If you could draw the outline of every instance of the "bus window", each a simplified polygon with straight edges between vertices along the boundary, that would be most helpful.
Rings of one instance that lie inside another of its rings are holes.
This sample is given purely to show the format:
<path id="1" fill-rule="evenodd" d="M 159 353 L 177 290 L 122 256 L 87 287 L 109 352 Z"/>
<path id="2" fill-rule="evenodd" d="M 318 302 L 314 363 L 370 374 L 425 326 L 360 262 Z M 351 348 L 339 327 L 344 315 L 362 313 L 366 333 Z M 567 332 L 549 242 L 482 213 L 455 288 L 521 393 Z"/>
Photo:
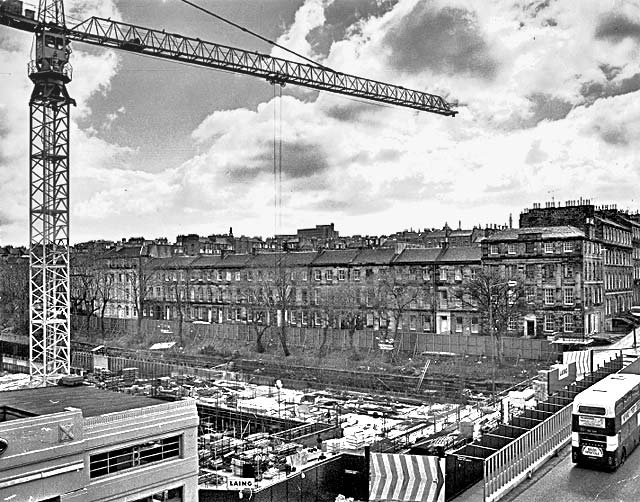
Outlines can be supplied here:
<path id="1" fill-rule="evenodd" d="M 578 413 L 583 413 L 587 414 L 605 416 L 606 412 L 605 408 L 600 407 L 588 406 L 579 406 L 578 409 Z"/>

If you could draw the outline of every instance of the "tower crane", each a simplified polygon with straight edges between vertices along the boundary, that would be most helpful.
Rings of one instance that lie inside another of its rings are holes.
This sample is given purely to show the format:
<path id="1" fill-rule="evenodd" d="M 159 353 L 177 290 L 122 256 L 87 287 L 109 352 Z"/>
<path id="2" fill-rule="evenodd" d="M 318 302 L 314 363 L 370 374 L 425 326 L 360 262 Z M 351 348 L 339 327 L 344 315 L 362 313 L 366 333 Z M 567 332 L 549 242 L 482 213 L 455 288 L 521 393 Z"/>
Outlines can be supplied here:
<path id="1" fill-rule="evenodd" d="M 180 35 L 97 17 L 92 17 L 72 27 L 66 25 L 63 0 L 39 0 L 37 13 L 19 0 L 0 0 L 0 24 L 31 33 L 35 35 L 35 59 L 28 63 L 28 75 L 34 85 L 30 100 L 30 243 L 29 248 L 30 266 L 30 375 L 33 386 L 51 384 L 70 371 L 69 200 L 69 126 L 70 106 L 76 103 L 65 88 L 72 78 L 72 69 L 69 62 L 71 42 L 79 42 L 263 78 L 273 84 L 291 84 L 452 117 L 457 113 L 444 98 L 436 95 L 335 71 L 324 67 L 291 61 Z"/>

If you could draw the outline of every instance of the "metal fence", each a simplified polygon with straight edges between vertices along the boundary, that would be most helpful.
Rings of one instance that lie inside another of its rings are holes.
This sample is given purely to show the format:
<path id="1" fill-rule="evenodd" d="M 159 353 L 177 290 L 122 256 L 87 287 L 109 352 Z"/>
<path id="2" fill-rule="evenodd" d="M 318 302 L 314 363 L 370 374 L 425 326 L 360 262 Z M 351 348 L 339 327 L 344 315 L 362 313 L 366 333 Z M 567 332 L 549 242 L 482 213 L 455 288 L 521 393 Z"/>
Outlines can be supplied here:
<path id="1" fill-rule="evenodd" d="M 492 352 L 492 344 L 489 336 L 449 333 L 441 334 L 413 331 L 399 331 L 394 344 L 394 351 L 402 353 L 410 357 L 425 352 L 446 352 L 472 356 L 490 356 Z M 348 330 L 336 329 L 328 329 L 325 336 L 323 328 L 300 327 L 288 326 L 287 331 L 288 345 L 292 348 L 316 349 L 323 344 L 329 350 L 348 350 L 352 344 L 355 349 L 365 352 L 378 349 L 379 339 L 385 335 L 382 331 L 370 329 L 356 330 L 351 338 Z M 221 341 L 236 343 L 254 343 L 256 339 L 255 326 L 248 324 L 197 324 L 185 322 L 182 328 L 183 336 L 192 338 L 202 345 L 212 345 Z M 545 339 L 527 339 L 519 337 L 504 337 L 503 342 L 504 356 L 508 358 L 519 358 L 531 360 L 554 361 L 559 355 L 558 348 Z M 158 340 L 167 341 L 174 341 L 178 332 L 178 321 L 171 321 L 145 318 L 142 322 L 142 330 Z M 104 318 L 106 338 L 126 334 L 133 335 L 136 331 L 137 320 L 131 319 Z M 100 340 L 100 319 L 92 317 L 73 316 L 73 328 L 93 334 Z M 277 335 L 269 330 L 262 340 L 267 343 L 272 339 L 277 340 Z"/>
<path id="2" fill-rule="evenodd" d="M 484 502 L 490 502 L 496 500 L 527 477 L 530 477 L 533 471 L 570 441 L 572 404 L 570 404 L 509 444 L 484 460 Z"/>

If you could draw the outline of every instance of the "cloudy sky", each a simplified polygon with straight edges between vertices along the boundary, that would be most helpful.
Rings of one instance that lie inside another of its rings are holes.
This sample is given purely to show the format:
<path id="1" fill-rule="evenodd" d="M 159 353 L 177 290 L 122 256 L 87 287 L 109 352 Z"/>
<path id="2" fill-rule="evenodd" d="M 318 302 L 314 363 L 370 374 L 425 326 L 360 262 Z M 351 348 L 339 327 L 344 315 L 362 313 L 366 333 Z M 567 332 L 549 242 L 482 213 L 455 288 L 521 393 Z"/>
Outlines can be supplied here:
<path id="1" fill-rule="evenodd" d="M 273 87 L 259 79 L 173 63 L 74 43 L 72 58 L 74 78 L 67 88 L 79 105 L 72 109 L 71 192 L 71 242 L 137 236 L 174 238 L 178 233 L 221 234 L 233 226 L 234 234 L 266 236 L 333 221 L 341 234 L 383 234 L 405 229 L 432 227 L 503 223 L 534 202 L 588 198 L 599 204 L 617 203 L 619 208 L 639 209 L 640 81 L 640 7 L 637 1 L 593 0 L 532 1 L 520 0 L 195 0 L 199 4 L 336 70 L 437 94 L 458 105 L 459 114 L 455 118 L 365 103 L 355 99 L 286 86 L 281 100 L 275 100 Z M 32 87 L 25 70 L 33 41 L 31 35 L 0 26 L 0 245 L 28 243 L 28 98 Z M 69 25 L 95 15 L 295 59 L 176 0 L 65 0 Z M 274 207 L 273 144 L 274 130 L 282 140 L 282 172 L 278 212 Z"/>

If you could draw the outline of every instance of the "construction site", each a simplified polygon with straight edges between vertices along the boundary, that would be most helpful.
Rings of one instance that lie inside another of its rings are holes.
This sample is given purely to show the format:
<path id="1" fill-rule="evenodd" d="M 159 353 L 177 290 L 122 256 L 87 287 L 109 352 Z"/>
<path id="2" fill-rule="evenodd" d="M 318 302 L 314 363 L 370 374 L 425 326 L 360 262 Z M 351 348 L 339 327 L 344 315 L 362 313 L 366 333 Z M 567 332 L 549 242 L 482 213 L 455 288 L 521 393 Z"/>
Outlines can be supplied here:
<path id="1" fill-rule="evenodd" d="M 363 333 L 368 350 L 334 368 L 314 356 L 294 362 L 273 351 L 258 358 L 218 345 L 215 336 L 197 337 L 198 327 L 211 321 L 190 323 L 143 316 L 143 303 L 135 305 L 137 331 L 114 330 L 99 343 L 89 328 L 74 330 L 70 301 L 70 112 L 75 103 L 71 84 L 74 74 L 71 65 L 71 44 L 82 44 L 267 80 L 279 99 L 286 84 L 372 103 L 452 118 L 459 112 L 441 96 L 335 71 L 265 38 L 261 39 L 306 61 L 302 63 L 96 16 L 69 24 L 63 0 L 40 0 L 38 7 L 16 0 L 0 0 L 0 25 L 34 35 L 33 53 L 26 70 L 33 87 L 29 102 L 29 240 L 28 336 L 18 336 L 9 328 L 0 333 L 0 500 L 177 502 L 254 500 L 259 501 L 451 501 L 471 487 L 483 485 L 485 501 L 492 502 L 567 443 L 568 422 L 573 398 L 592 384 L 637 362 L 637 351 L 629 351 L 631 332 L 607 351 L 570 350 L 594 340 L 562 338 L 535 339 L 536 317 L 526 319 L 524 326 L 534 334 L 506 344 L 515 356 L 502 361 L 500 330 L 515 329 L 508 315 L 500 322 L 496 316 L 512 307 L 515 281 L 501 279 L 487 286 L 486 335 L 479 334 L 478 313 L 473 315 L 473 337 L 452 332 L 453 317 L 440 311 L 432 348 L 414 329 L 407 341 Z M 290 287 L 278 282 L 268 296 L 273 333 L 280 333 L 285 356 L 290 357 L 284 336 Z M 273 134 L 274 218 L 278 220 L 282 194 L 282 139 Z M 513 478 L 504 482 L 499 473 L 513 471 L 511 449 L 532 451 Z M 152 339 L 157 333 L 174 335 L 176 321 L 182 336 L 185 323 L 193 346 L 168 336 Z M 383 333 L 399 333 L 400 320 L 386 314 Z M 180 0 L 203 16 L 221 17 L 199 4 Z M 559 312 L 558 319 L 567 333 L 573 333 L 573 318 Z M 539 331 L 555 333 L 552 319 L 545 316 Z M 347 351 L 343 335 L 338 334 L 333 352 Z M 573 290 L 564 292 L 564 304 L 574 306 Z M 494 300 L 491 292 L 503 288 L 505 301 Z M 434 288 L 434 295 L 448 301 L 446 291 Z M 283 127 L 274 109 L 274 132 Z M 585 235 L 570 229 L 570 239 L 583 239 Z M 522 357 L 520 346 L 526 346 L 532 357 Z M 278 261 L 275 275 L 285 275 Z M 136 287 L 148 288 L 138 276 Z M 573 242 L 561 253 L 573 253 Z M 543 252 L 554 253 L 553 243 Z M 553 290 L 544 298 L 552 303 Z"/>

